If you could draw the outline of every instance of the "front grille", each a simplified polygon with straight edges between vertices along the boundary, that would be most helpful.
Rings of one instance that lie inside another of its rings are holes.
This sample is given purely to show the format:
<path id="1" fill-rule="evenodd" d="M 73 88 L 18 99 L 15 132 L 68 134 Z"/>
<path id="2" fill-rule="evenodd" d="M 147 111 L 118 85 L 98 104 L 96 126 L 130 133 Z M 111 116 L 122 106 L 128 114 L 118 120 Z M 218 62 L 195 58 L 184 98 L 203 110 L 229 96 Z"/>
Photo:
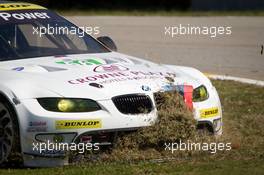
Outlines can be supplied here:
<path id="1" fill-rule="evenodd" d="M 112 100 L 115 105 L 120 112 L 124 114 L 134 114 L 149 113 L 151 112 L 153 108 L 153 104 L 149 96 L 140 94 L 133 94 L 129 95 L 125 95 L 113 97 Z"/>

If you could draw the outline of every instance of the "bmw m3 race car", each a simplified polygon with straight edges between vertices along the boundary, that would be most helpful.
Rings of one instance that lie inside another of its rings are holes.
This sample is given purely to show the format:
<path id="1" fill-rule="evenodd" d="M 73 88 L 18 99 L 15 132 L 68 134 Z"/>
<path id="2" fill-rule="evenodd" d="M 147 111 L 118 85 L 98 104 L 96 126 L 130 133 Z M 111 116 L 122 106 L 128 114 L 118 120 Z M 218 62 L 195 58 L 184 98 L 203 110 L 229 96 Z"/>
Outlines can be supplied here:
<path id="1" fill-rule="evenodd" d="M 64 147 L 69 149 L 68 144 L 74 148 L 78 147 L 78 143 L 89 143 L 88 149 L 98 150 L 101 145 L 111 145 L 118 133 L 134 130 L 151 125 L 157 118 L 157 111 L 154 97 L 156 92 L 161 92 L 175 90 L 179 91 L 183 96 L 187 106 L 193 110 L 194 116 L 198 123 L 198 128 L 204 128 L 217 135 L 222 134 L 222 115 L 221 106 L 217 91 L 206 76 L 194 68 L 172 65 L 159 64 L 119 53 L 113 40 L 106 36 L 95 38 L 87 34 L 82 35 L 68 31 L 79 28 L 73 24 L 57 14 L 37 5 L 26 3 L 0 2 L 0 7 L 0 149 L 0 163 L 7 161 L 13 151 L 21 153 L 25 166 L 40 167 L 66 165 L 68 161 L 67 150 L 57 149 L 57 143 L 63 143 Z"/>

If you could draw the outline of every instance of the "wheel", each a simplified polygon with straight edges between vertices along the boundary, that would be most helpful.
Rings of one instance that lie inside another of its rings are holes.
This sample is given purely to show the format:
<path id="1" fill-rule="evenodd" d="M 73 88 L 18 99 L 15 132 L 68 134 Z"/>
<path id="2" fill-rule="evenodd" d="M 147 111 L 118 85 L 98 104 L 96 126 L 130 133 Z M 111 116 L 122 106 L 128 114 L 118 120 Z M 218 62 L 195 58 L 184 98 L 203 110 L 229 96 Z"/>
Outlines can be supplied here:
<path id="1" fill-rule="evenodd" d="M 18 128 L 16 119 L 14 115 L 14 113 L 11 109 L 9 104 L 5 102 L 1 101 L 0 102 L 0 163 L 1 165 L 6 162 L 10 160 L 9 159 L 13 153 L 14 154 L 17 151 L 16 148 L 18 145 L 15 143 L 19 143 Z"/>

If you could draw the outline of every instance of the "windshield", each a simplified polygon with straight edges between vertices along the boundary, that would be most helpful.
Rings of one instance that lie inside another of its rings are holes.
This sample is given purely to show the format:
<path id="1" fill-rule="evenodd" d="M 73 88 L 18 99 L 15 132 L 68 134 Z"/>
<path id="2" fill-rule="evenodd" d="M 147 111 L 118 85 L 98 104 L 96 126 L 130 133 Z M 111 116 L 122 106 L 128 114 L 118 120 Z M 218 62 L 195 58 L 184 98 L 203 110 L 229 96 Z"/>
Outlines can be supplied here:
<path id="1" fill-rule="evenodd" d="M 77 32 L 69 32 L 75 29 L 81 30 L 74 25 L 63 18 L 58 16 L 54 13 L 48 11 L 49 19 L 45 20 L 40 18 L 41 19 L 36 19 L 37 17 L 32 17 L 33 13 L 23 13 L 30 16 L 26 16 L 25 20 L 17 19 L 11 19 L 11 17 L 18 17 L 11 14 L 10 20 L 9 18 L 4 19 L 4 22 L 0 21 L 0 61 L 4 61 L 37 57 L 50 56 L 62 55 L 71 54 L 94 53 L 100 53 L 109 52 L 109 50 L 92 37 L 85 33 L 81 35 Z M 44 28 L 54 29 L 46 33 L 41 35 L 37 32 Z M 52 17 L 51 17 L 50 13 L 52 13 Z M 0 14 L 3 16 L 3 13 Z"/>

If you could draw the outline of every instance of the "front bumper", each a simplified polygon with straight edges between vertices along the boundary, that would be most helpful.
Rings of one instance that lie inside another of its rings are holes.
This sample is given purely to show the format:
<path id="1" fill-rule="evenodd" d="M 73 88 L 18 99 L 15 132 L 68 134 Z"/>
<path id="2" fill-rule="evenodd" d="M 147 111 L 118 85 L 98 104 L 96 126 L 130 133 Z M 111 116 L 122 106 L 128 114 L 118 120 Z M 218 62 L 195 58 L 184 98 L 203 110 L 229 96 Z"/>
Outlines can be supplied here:
<path id="1" fill-rule="evenodd" d="M 151 125 L 157 118 L 157 112 L 155 108 L 149 114 L 127 115 L 120 113 L 111 100 L 106 100 L 98 101 L 102 108 L 102 110 L 85 113 L 60 113 L 47 111 L 40 106 L 36 99 L 26 99 L 16 106 L 17 112 L 19 115 L 19 119 L 21 143 L 21 148 L 24 159 L 24 165 L 29 166 L 55 166 L 47 162 L 47 165 L 44 163 L 49 158 L 56 159 L 57 165 L 65 164 L 65 159 L 68 156 L 58 150 L 53 152 L 49 150 L 46 151 L 42 150 L 34 149 L 34 145 L 43 143 L 44 142 L 54 142 L 54 137 L 63 136 L 63 142 L 69 144 L 73 143 L 82 135 L 87 133 L 107 131 L 111 130 L 118 131 L 125 131 Z M 152 101 L 154 101 L 153 97 L 150 96 Z"/>
<path id="2" fill-rule="evenodd" d="M 86 113 L 64 113 L 50 112 L 43 109 L 39 104 L 36 99 L 26 99 L 21 101 L 21 104 L 16 106 L 19 118 L 21 145 L 25 166 L 38 167 L 42 166 L 45 167 L 67 165 L 69 156 L 67 156 L 66 152 L 43 150 L 41 151 L 34 149 L 34 145 L 42 143 L 53 142 L 59 135 L 59 139 L 63 138 L 63 142 L 69 144 L 73 143 L 83 135 L 89 133 L 109 131 L 117 132 L 134 130 L 138 128 L 151 125 L 157 118 L 157 112 L 155 107 L 149 114 L 131 115 L 126 115 L 119 112 L 111 100 L 103 100 L 98 102 L 102 107 L 103 110 Z M 211 87 L 208 91 L 210 95 L 206 101 L 202 102 L 197 102 L 193 104 L 194 108 L 194 115 L 199 124 L 208 124 L 216 135 L 220 135 L 222 132 L 222 117 L 221 104 L 217 93 L 214 87 Z M 94 125 L 83 126 L 81 125 L 68 127 L 57 125 L 62 124 L 75 122 L 98 123 Z M 206 116 L 202 116 L 202 111 L 213 109 L 217 108 L 219 112 Z M 153 95 L 147 94 L 151 97 L 151 101 L 155 101 Z"/>

